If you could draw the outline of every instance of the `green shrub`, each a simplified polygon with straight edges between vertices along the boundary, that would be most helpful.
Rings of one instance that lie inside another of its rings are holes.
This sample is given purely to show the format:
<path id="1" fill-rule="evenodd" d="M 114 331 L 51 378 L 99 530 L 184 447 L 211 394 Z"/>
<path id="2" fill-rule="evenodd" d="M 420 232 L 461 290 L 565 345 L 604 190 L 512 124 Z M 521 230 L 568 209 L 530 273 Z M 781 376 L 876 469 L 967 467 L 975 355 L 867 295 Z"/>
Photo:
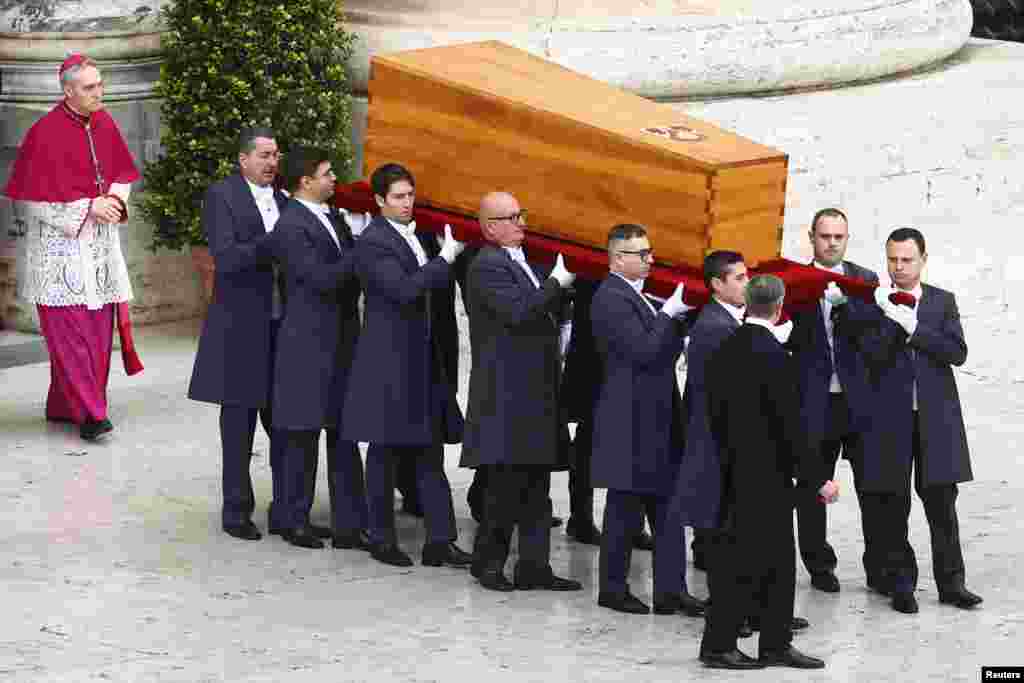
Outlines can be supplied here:
<path id="1" fill-rule="evenodd" d="M 351 163 L 349 102 L 346 68 L 355 38 L 343 28 L 339 0 L 175 0 L 163 9 L 167 29 L 162 44 L 165 59 L 155 93 L 162 98 L 162 156 L 145 167 L 146 188 L 139 198 L 141 214 L 155 226 L 152 250 L 206 244 L 200 223 L 202 195 L 213 182 L 233 173 L 237 166 L 237 139 L 239 130 L 246 125 L 268 125 L 274 129 L 283 154 L 297 144 L 314 144 L 330 150 L 335 167 L 344 171 Z"/>

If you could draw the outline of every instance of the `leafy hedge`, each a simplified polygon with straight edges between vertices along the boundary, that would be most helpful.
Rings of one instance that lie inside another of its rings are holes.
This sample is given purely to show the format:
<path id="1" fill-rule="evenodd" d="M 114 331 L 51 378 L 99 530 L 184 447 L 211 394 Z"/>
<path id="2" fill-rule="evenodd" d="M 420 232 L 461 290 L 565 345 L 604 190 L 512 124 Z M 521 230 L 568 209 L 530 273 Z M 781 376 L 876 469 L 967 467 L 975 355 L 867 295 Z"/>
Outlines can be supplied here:
<path id="1" fill-rule="evenodd" d="M 206 244 L 200 225 L 202 196 L 209 185 L 235 171 L 237 164 L 237 139 L 239 130 L 246 125 L 268 125 L 274 129 L 283 154 L 297 144 L 315 144 L 331 151 L 335 168 L 347 169 L 351 161 L 350 112 L 346 68 L 355 38 L 343 28 L 339 0 L 175 0 L 163 9 L 167 29 L 162 44 L 165 59 L 155 91 L 162 100 L 162 156 L 145 167 L 146 190 L 140 197 L 140 212 L 156 227 L 152 250 Z"/>

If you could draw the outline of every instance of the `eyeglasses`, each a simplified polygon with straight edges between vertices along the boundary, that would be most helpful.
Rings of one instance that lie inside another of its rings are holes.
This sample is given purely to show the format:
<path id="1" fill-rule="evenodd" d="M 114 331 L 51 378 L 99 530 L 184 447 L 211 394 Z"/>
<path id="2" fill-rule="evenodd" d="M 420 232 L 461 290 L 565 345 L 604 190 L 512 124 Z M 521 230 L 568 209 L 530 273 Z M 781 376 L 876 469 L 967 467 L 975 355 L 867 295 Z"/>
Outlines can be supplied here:
<path id="1" fill-rule="evenodd" d="M 648 249 L 634 250 L 626 250 L 622 249 L 618 250 L 618 253 L 623 254 L 638 255 L 642 261 L 653 261 L 653 250 L 649 248 Z"/>
<path id="2" fill-rule="evenodd" d="M 486 219 L 492 222 L 512 221 L 518 223 L 525 223 L 527 215 L 527 211 L 523 209 L 518 212 L 507 216 L 493 217 Z"/>

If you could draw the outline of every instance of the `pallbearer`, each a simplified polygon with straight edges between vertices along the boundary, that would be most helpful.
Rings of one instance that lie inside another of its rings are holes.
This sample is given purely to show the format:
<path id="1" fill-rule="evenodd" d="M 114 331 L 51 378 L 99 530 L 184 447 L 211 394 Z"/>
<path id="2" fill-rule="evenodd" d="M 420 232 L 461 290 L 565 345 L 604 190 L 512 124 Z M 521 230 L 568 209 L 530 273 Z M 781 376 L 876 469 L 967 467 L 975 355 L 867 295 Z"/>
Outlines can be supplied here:
<path id="1" fill-rule="evenodd" d="M 549 499 L 551 471 L 564 463 L 568 438 L 559 403 L 560 365 L 559 324 L 567 287 L 574 279 L 559 260 L 548 274 L 529 265 L 521 246 L 524 236 L 525 213 L 511 194 L 494 192 L 481 199 L 480 224 L 489 244 L 479 251 L 469 267 L 467 279 L 467 312 L 470 320 L 473 364 L 470 378 L 468 414 L 461 465 L 486 471 L 483 517 L 475 545 L 473 574 L 485 588 L 501 591 L 518 589 L 579 590 L 581 583 L 555 576 L 550 565 L 551 504 Z M 511 584 L 503 573 L 514 528 L 519 527 L 519 557 Z"/>
<path id="2" fill-rule="evenodd" d="M 275 249 L 283 276 L 285 309 L 277 342 L 273 399 L 274 428 L 285 443 L 281 466 L 283 537 L 295 546 L 319 549 L 323 544 L 307 522 L 314 498 L 320 431 L 326 430 L 328 472 L 334 548 L 369 548 L 365 530 L 367 519 L 362 461 L 356 443 L 338 438 L 344 416 L 341 409 L 360 324 L 358 312 L 359 284 L 355 271 L 355 244 L 350 228 L 341 215 L 324 204 L 334 195 L 336 176 L 326 151 L 302 147 L 291 150 L 283 165 L 283 177 L 292 197 L 283 209 L 275 231 Z"/>
<path id="3" fill-rule="evenodd" d="M 453 238 L 449 230 L 437 256 L 430 258 L 427 251 L 437 245 L 433 236 L 417 234 L 412 218 L 416 186 L 412 174 L 399 164 L 387 163 L 373 172 L 370 183 L 380 212 L 361 235 L 356 246 L 357 271 L 365 296 L 365 322 L 357 344 L 343 409 L 342 440 L 370 442 L 366 464 L 366 475 L 371 553 L 380 562 L 395 566 L 411 566 L 412 560 L 398 546 L 393 509 L 396 465 L 405 459 L 413 461 L 427 534 L 422 554 L 423 565 L 468 567 L 472 558 L 454 543 L 457 537 L 450 485 L 444 470 L 443 443 L 458 443 L 462 440 L 463 418 L 442 358 L 443 350 L 436 328 L 440 320 L 435 298 L 450 291 L 452 264 L 465 246 Z"/>
<path id="4" fill-rule="evenodd" d="M 627 581 L 634 535 L 646 513 L 654 528 L 654 610 L 662 615 L 679 611 L 696 616 L 703 613 L 703 604 L 689 595 L 682 580 L 682 528 L 670 508 L 683 440 L 680 400 L 675 369 L 684 345 L 685 325 L 681 318 L 688 308 L 682 301 L 682 285 L 658 310 L 642 291 L 653 260 L 653 252 L 644 226 L 624 224 L 613 227 L 608 235 L 609 273 L 594 295 L 591 311 L 592 330 L 602 361 L 603 375 L 594 412 L 592 473 L 594 486 L 607 489 L 600 554 L 600 606 L 628 613 L 648 613 L 651 609 L 631 593 Z"/>
<path id="5" fill-rule="evenodd" d="M 113 429 L 108 417 L 107 388 L 116 304 L 132 300 L 132 290 L 119 241 L 118 224 L 126 219 L 130 184 L 140 177 L 116 123 L 103 108 L 104 83 L 95 61 L 77 53 L 63 62 L 58 73 L 65 98 L 30 128 L 20 149 L 4 194 L 20 204 L 28 225 L 27 274 L 19 283 L 19 296 L 37 305 L 41 327 L 51 359 L 51 382 L 46 407 L 46 419 L 79 424 L 82 439 L 93 440 Z"/>

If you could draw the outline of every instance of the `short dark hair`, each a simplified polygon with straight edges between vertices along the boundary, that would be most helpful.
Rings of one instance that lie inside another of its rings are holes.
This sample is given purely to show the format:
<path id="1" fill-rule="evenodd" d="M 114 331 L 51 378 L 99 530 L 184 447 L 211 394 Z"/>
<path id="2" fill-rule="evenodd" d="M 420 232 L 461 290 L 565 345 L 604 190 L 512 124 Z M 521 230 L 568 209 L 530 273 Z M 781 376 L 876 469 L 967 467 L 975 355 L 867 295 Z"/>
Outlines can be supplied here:
<path id="1" fill-rule="evenodd" d="M 609 248 L 613 242 L 648 236 L 647 230 L 644 226 L 637 224 L 624 223 L 613 226 L 608 233 L 607 243 Z"/>
<path id="2" fill-rule="evenodd" d="M 739 252 L 724 250 L 716 250 L 707 255 L 704 260 L 703 267 L 703 276 L 706 287 L 711 290 L 711 280 L 715 278 L 722 280 L 728 275 L 731 266 L 744 261 L 743 256 Z"/>
<path id="3" fill-rule="evenodd" d="M 817 224 L 821 218 L 825 217 L 840 218 L 846 223 L 848 224 L 848 220 L 846 214 L 841 210 L 837 208 L 823 208 L 816 212 L 812 220 L 811 227 L 811 232 L 814 233 L 816 229 Z"/>
<path id="4" fill-rule="evenodd" d="M 315 177 L 318 168 L 322 163 L 331 161 L 329 154 L 325 149 L 308 146 L 300 146 L 291 150 L 281 163 L 281 173 L 285 188 L 291 193 L 298 191 L 302 177 Z"/>
<path id="5" fill-rule="evenodd" d="M 886 241 L 886 245 L 890 242 L 904 242 L 912 239 L 916 244 L 921 255 L 926 255 L 926 250 L 925 239 L 923 235 L 918 229 L 910 227 L 901 227 L 892 231 Z"/>
<path id="6" fill-rule="evenodd" d="M 275 139 L 275 133 L 271 128 L 263 126 L 255 126 L 251 127 L 245 127 L 240 130 L 238 141 L 238 150 L 239 154 L 250 154 L 255 148 L 255 139 L 260 138 Z"/>
<path id="7" fill-rule="evenodd" d="M 747 316 L 766 319 L 771 317 L 783 303 L 786 289 L 783 280 L 775 275 L 767 274 L 756 276 L 749 282 L 744 292 Z"/>
<path id="8" fill-rule="evenodd" d="M 386 163 L 375 170 L 372 174 L 370 180 L 370 184 L 374 195 L 378 196 L 385 199 L 392 185 L 397 182 L 404 180 L 408 182 L 415 188 L 415 181 L 411 172 L 399 164 L 395 163 Z"/>

